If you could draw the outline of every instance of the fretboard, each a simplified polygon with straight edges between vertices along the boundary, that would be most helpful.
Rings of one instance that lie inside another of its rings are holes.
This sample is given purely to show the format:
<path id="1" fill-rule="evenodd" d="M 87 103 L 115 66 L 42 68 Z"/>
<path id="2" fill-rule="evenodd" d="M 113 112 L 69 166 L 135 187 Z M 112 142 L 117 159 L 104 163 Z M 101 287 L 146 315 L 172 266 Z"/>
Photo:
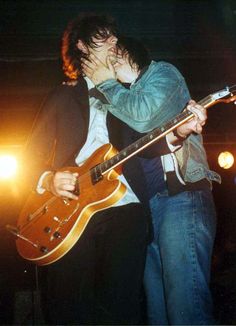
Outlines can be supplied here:
<path id="1" fill-rule="evenodd" d="M 168 122 L 162 126 L 154 129 L 154 130 L 148 133 L 144 136 L 130 145 L 108 160 L 101 163 L 93 168 L 95 173 L 99 172 L 100 175 L 102 175 L 113 169 L 124 162 L 143 150 L 149 146 L 163 137 L 170 132 L 175 129 L 182 124 L 191 119 L 195 115 L 190 111 L 185 109 L 184 111 Z M 206 108 L 212 105 L 214 101 L 210 95 L 209 95 L 197 103 L 201 105 Z"/>

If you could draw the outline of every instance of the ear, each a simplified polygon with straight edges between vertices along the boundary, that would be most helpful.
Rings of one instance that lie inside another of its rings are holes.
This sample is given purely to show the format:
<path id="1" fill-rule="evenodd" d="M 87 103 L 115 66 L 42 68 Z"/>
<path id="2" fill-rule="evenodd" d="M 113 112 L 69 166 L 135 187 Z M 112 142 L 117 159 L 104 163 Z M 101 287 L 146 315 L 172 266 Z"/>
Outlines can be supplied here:
<path id="1" fill-rule="evenodd" d="M 80 40 L 78 40 L 77 44 L 76 44 L 78 49 L 84 53 L 88 54 L 86 53 L 88 53 L 88 49 L 86 45 Z"/>

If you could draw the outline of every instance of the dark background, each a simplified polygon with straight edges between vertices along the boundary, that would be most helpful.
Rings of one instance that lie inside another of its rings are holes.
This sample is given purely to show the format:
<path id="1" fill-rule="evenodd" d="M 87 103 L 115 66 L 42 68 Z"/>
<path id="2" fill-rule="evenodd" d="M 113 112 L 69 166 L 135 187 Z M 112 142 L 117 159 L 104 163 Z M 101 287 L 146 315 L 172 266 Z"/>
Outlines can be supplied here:
<path id="1" fill-rule="evenodd" d="M 60 41 L 62 33 L 69 20 L 81 12 L 109 13 L 116 18 L 119 28 L 124 34 L 141 38 L 150 50 L 153 59 L 168 61 L 176 65 L 185 77 L 193 98 L 199 100 L 208 95 L 225 87 L 236 84 L 236 0 L 194 1 L 155 0 L 103 1 L 84 0 L 66 1 L 0 1 L 0 152 L 8 152 L 19 156 L 28 136 L 41 102 L 51 88 L 63 81 L 60 56 Z M 235 219 L 236 211 L 236 171 L 235 164 L 229 171 L 218 168 L 217 157 L 220 151 L 229 150 L 236 155 L 236 107 L 232 104 L 217 104 L 208 111 L 208 121 L 203 133 L 210 166 L 222 176 L 222 185 L 215 185 L 213 190 L 218 216 L 218 228 L 212 268 L 212 289 L 214 296 L 217 318 L 221 324 L 236 324 L 236 292 L 235 245 L 236 225 Z M 38 323 L 37 301 L 37 270 L 18 256 L 15 249 L 14 237 L 4 229 L 6 224 L 15 224 L 18 212 L 22 204 L 21 186 L 17 179 L 11 182 L 0 181 L 0 257 L 1 261 L 0 276 L 0 324 L 17 324 Z"/>

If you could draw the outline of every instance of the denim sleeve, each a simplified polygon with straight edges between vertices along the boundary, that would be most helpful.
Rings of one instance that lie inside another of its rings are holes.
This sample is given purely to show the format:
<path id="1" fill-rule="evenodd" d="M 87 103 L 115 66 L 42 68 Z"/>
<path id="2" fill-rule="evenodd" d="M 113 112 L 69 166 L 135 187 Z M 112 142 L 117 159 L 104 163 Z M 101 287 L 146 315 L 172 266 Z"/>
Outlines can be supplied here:
<path id="1" fill-rule="evenodd" d="M 110 104 L 106 107 L 111 113 L 134 129 L 140 132 L 147 132 L 155 128 L 160 126 L 165 122 L 169 120 L 182 111 L 184 107 L 189 99 L 189 94 L 182 75 L 170 64 L 162 65 L 157 66 L 155 63 L 150 65 L 150 66 L 146 73 L 129 89 L 123 87 L 120 83 L 115 80 L 107 80 L 96 87 L 104 94 Z"/>

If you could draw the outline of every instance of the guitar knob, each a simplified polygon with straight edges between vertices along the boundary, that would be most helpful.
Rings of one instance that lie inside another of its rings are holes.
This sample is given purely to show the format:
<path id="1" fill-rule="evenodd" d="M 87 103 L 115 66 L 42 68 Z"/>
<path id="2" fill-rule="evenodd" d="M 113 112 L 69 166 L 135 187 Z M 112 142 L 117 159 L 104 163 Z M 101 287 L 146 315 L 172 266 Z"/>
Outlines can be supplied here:
<path id="1" fill-rule="evenodd" d="M 61 237 L 61 235 L 57 230 L 53 235 L 53 237 L 57 239 Z"/>
<path id="2" fill-rule="evenodd" d="M 44 232 L 47 233 L 47 234 L 51 232 L 51 228 L 47 226 L 44 228 Z"/>
<path id="3" fill-rule="evenodd" d="M 41 252 L 46 253 L 48 252 L 48 248 L 44 246 L 41 246 L 40 249 Z"/>

